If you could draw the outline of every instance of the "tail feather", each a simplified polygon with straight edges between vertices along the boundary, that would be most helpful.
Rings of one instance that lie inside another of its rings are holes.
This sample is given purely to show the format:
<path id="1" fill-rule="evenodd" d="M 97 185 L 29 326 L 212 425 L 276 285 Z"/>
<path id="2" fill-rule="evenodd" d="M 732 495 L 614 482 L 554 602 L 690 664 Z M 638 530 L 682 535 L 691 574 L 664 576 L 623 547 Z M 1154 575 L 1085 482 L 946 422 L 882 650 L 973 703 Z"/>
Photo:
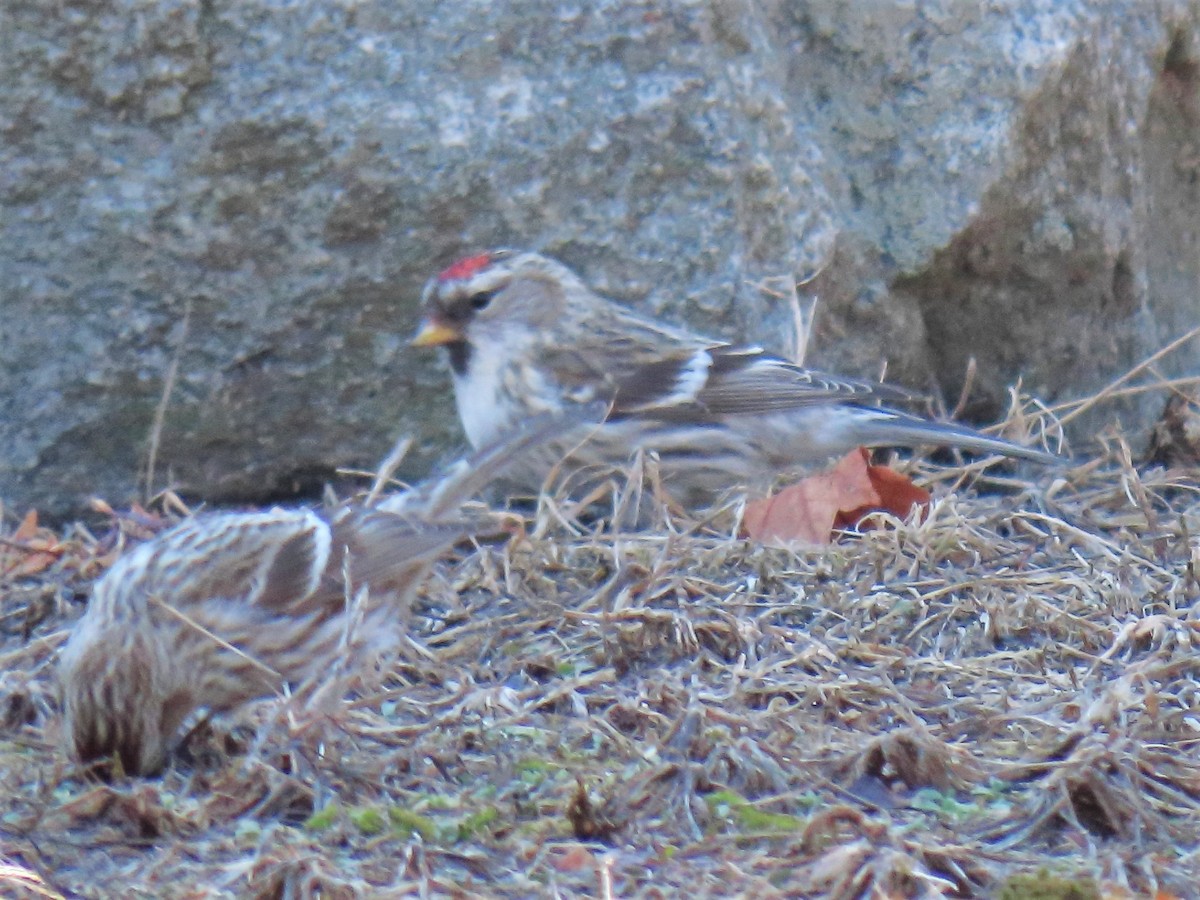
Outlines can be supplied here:
<path id="1" fill-rule="evenodd" d="M 953 423 L 932 421 L 890 410 L 872 410 L 877 416 L 865 417 L 861 420 L 858 437 L 861 444 L 868 447 L 911 446 L 926 444 L 948 446 L 980 453 L 998 454 L 1048 465 L 1066 465 L 1070 460 L 1049 452 L 986 435 L 968 426 Z"/>

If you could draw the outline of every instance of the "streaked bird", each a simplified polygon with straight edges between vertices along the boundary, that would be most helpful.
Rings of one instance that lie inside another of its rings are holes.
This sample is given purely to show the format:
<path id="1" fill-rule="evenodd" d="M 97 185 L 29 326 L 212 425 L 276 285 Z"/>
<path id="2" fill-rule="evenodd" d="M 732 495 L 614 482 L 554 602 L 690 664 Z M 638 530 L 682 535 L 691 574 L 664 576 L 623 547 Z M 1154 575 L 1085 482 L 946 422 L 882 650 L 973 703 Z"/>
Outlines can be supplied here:
<path id="1" fill-rule="evenodd" d="M 645 317 L 596 294 L 568 267 L 537 253 L 497 250 L 461 259 L 427 282 L 422 295 L 422 321 L 413 342 L 416 346 L 443 346 L 449 356 L 459 417 L 470 443 L 480 447 L 533 415 L 598 400 L 612 405 L 607 421 L 577 450 L 560 441 L 551 449 L 574 454 L 568 463 L 577 466 L 621 466 L 639 450 L 655 452 L 665 484 L 687 499 L 710 498 L 730 486 L 763 486 L 784 472 L 864 447 L 939 445 L 1048 463 L 1063 462 L 1051 453 L 988 436 L 963 425 L 935 421 L 880 405 L 909 395 L 883 384 L 840 377 L 792 364 L 757 347 L 735 346 Z"/>
<path id="2" fill-rule="evenodd" d="M 197 709 L 220 712 L 320 677 L 340 666 L 364 670 L 399 647 L 402 615 L 436 556 L 481 525 L 460 515 L 461 504 L 514 461 L 553 436 L 577 426 L 583 417 L 603 415 L 594 407 L 564 416 L 540 416 L 415 490 L 386 499 L 374 507 L 345 506 L 329 514 L 306 509 L 201 514 L 184 521 L 121 557 L 96 583 L 87 608 L 62 651 L 59 671 L 65 715 L 65 735 L 71 751 L 84 762 L 118 757 L 126 773 L 154 773 L 163 767 L 182 723 Z"/>

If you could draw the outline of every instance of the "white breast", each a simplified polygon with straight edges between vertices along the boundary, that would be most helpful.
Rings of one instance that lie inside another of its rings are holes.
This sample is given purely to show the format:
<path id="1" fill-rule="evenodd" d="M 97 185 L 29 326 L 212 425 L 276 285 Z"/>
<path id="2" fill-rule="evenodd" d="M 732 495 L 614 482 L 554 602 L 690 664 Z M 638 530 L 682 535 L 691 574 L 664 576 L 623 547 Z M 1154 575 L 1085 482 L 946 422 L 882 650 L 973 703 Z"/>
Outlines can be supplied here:
<path id="1" fill-rule="evenodd" d="M 454 374 L 454 386 L 458 413 L 464 430 L 472 446 L 478 448 L 493 441 L 516 424 L 517 411 L 501 389 L 505 382 L 507 356 L 500 353 L 497 345 L 491 342 L 480 342 L 475 344 L 464 375 Z"/>

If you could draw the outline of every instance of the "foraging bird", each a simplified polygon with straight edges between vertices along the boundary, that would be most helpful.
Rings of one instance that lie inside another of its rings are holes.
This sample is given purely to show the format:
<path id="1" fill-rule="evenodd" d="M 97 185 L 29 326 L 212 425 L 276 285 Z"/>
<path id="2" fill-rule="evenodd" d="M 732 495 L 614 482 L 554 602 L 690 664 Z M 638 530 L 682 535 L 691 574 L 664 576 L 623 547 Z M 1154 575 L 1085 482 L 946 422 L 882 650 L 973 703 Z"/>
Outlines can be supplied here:
<path id="1" fill-rule="evenodd" d="M 422 487 L 369 507 L 346 506 L 330 514 L 304 509 L 211 513 L 189 518 L 120 558 L 94 586 L 90 602 L 61 654 L 59 673 L 64 703 L 66 739 L 83 762 L 118 756 L 126 773 L 154 773 L 163 767 L 181 723 L 197 708 L 218 713 L 327 673 L 342 663 L 361 668 L 400 645 L 400 611 L 411 601 L 435 556 L 480 526 L 460 516 L 460 505 L 516 458 L 579 420 L 574 415 L 540 417 Z M 578 415 L 602 415 L 593 408 Z"/>
<path id="2" fill-rule="evenodd" d="M 710 497 L 725 488 L 761 484 L 796 466 L 841 455 L 856 447 L 943 445 L 1049 463 L 1062 462 L 1053 454 L 987 436 L 969 427 L 934 421 L 877 405 L 880 400 L 907 398 L 907 393 L 881 384 L 838 377 L 795 365 L 758 347 L 735 346 L 653 320 L 599 296 L 567 267 L 538 253 L 498 250 L 461 259 L 430 280 L 422 292 L 422 323 L 412 343 L 417 346 L 441 345 L 448 351 L 459 416 L 470 443 L 478 447 L 537 413 L 567 409 L 574 403 L 601 400 L 612 404 L 609 416 L 584 445 L 576 449 L 561 441 L 554 450 L 571 453 L 573 466 L 622 465 L 639 449 L 656 452 L 664 483 L 687 497 Z"/>

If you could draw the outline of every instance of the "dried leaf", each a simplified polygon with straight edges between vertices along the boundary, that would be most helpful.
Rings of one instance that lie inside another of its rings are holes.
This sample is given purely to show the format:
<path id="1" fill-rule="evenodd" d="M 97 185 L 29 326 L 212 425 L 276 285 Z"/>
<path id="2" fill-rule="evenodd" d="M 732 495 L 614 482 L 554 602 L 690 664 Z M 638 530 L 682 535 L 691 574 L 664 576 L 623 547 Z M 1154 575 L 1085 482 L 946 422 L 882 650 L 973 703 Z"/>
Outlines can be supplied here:
<path id="1" fill-rule="evenodd" d="M 13 533 L 9 539 L 16 543 L 23 543 L 36 535 L 38 528 L 38 515 L 36 509 L 32 509 L 27 512 L 18 528 Z"/>
<path id="2" fill-rule="evenodd" d="M 930 500 L 930 493 L 916 485 L 906 476 L 886 466 L 867 465 L 867 475 L 876 494 L 876 502 L 852 510 L 840 512 L 834 524 L 834 528 L 847 528 L 859 525 L 860 521 L 872 512 L 883 511 L 901 518 L 907 517 L 914 506 L 927 506 Z M 859 449 L 865 455 L 866 451 Z"/>
<path id="3" fill-rule="evenodd" d="M 62 546 L 56 543 L 48 544 L 44 541 L 30 542 L 29 548 L 32 552 L 25 553 L 23 558 L 5 570 L 4 574 L 13 577 L 28 577 L 42 572 L 54 563 L 62 553 Z"/>
<path id="4" fill-rule="evenodd" d="M 63 548 L 49 529 L 39 527 L 37 510 L 31 509 L 23 518 L 19 526 L 5 541 L 5 546 L 0 547 L 0 575 L 7 577 L 28 577 L 44 571 L 62 555 Z"/>
<path id="5" fill-rule="evenodd" d="M 742 527 L 745 534 L 753 540 L 770 545 L 786 545 L 799 543 L 820 544 L 829 542 L 838 513 L 843 509 L 854 509 L 871 504 L 877 498 L 868 477 L 865 453 L 856 450 L 848 454 L 830 471 L 808 477 L 771 497 L 748 503 L 743 518 Z"/>
<path id="6" fill-rule="evenodd" d="M 595 863 L 595 857 L 587 848 L 580 844 L 574 844 L 567 848 L 561 853 L 553 857 L 552 865 L 557 871 L 566 873 L 580 871 L 594 867 Z"/>
<path id="7" fill-rule="evenodd" d="M 829 543 L 834 529 L 852 527 L 870 512 L 883 511 L 906 517 L 914 505 L 928 504 L 929 494 L 906 477 L 886 467 L 870 465 L 866 449 L 858 448 L 845 455 L 831 471 L 811 476 L 769 498 L 748 503 L 743 517 L 742 528 L 746 536 L 761 543 L 778 546 Z"/>

